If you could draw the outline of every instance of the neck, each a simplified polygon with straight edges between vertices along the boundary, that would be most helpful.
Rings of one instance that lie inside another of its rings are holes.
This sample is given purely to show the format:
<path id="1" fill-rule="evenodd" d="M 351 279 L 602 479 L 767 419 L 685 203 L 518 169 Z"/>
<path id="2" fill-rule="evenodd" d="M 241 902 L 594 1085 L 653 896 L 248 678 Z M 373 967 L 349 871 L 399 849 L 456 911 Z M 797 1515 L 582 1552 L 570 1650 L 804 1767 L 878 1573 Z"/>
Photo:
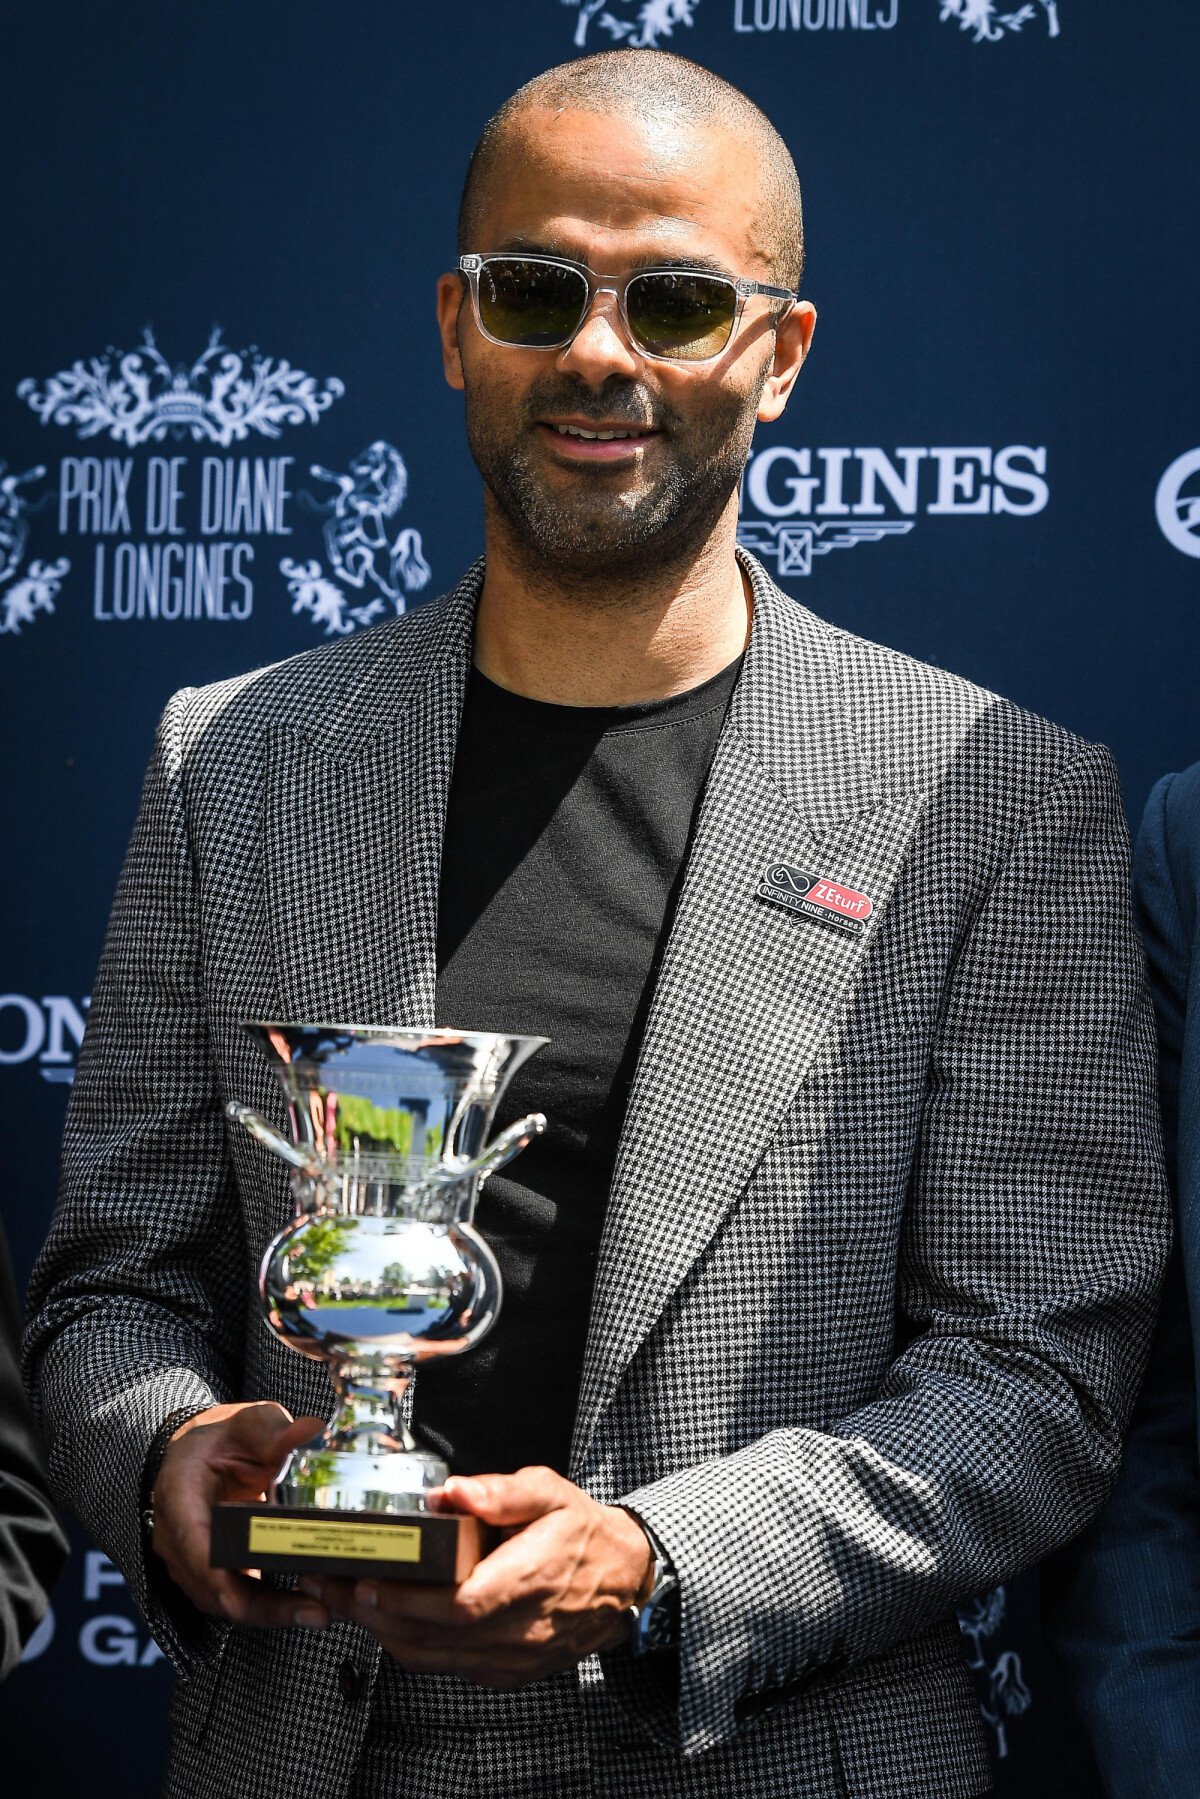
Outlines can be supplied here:
<path id="1" fill-rule="evenodd" d="M 747 646 L 751 612 L 751 589 L 735 558 L 737 499 L 736 491 L 704 542 L 672 563 L 649 546 L 635 570 L 591 571 L 584 575 L 555 568 L 528 553 L 495 503 L 485 493 L 487 570 L 476 621 L 474 663 L 488 679 L 516 694 L 556 704 L 580 706 L 614 706 L 665 698 L 702 684 L 731 663 Z"/>

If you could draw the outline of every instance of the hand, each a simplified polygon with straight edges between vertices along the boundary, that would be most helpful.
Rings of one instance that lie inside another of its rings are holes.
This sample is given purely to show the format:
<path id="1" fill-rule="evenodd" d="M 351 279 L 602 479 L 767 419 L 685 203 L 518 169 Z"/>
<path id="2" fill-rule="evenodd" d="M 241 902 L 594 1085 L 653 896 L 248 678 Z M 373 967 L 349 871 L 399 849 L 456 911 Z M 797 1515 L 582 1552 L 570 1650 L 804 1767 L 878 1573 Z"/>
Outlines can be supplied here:
<path id="1" fill-rule="evenodd" d="M 549 1468 L 531 1467 L 510 1476 L 453 1477 L 445 1484 L 443 1509 L 471 1514 L 505 1531 L 505 1539 L 457 1589 L 383 1581 L 347 1582 L 305 1576 L 300 1588 L 336 1615 L 365 1626 L 400 1664 L 409 1672 L 448 1673 L 500 1691 L 511 1691 L 575 1665 L 587 1655 L 617 1644 L 628 1634 L 628 1608 L 648 1596 L 654 1563 L 648 1538 L 634 1517 L 619 1507 L 603 1506 Z"/>
<path id="2" fill-rule="evenodd" d="M 289 1412 L 272 1402 L 219 1405 L 195 1415 L 171 1437 L 151 1493 L 154 1521 L 152 1545 L 174 1581 L 200 1610 L 240 1625 L 325 1627 L 330 1619 L 325 1608 L 308 1597 L 273 1591 L 257 1577 L 209 1567 L 211 1509 L 215 1501 L 260 1501 L 288 1452 L 323 1428 L 321 1419 L 303 1418 L 293 1421 Z"/>

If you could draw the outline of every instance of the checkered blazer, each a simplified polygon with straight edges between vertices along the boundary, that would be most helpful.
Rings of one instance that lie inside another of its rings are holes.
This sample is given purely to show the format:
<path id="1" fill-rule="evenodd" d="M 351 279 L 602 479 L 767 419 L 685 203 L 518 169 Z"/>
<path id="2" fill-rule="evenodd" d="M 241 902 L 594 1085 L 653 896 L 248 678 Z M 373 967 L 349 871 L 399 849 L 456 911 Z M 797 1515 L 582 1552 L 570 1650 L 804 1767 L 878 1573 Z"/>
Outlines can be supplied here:
<path id="1" fill-rule="evenodd" d="M 259 1319 L 255 1270 L 293 1208 L 282 1166 L 222 1117 L 235 1096 L 283 1124 L 281 1095 L 238 1020 L 266 1016 L 433 1025 L 438 860 L 481 567 L 439 604 L 246 677 L 175 696 L 164 717 L 117 898 L 68 1118 L 61 1198 L 31 1292 L 28 1369 L 49 1438 L 55 1490 L 120 1566 L 179 1674 L 168 1793 L 176 1799 L 362 1799 L 381 1791 L 430 1799 L 683 1799 L 701 1795 L 951 1799 L 985 1789 L 988 1769 L 952 1610 L 1076 1533 L 1106 1497 L 1140 1368 L 1168 1240 L 1148 1007 L 1126 896 L 1128 840 L 1109 754 L 963 681 L 832 628 L 783 595 L 748 558 L 757 607 L 746 662 L 715 755 L 628 1107 L 600 1257 L 573 1455 L 573 1476 L 600 1500 L 627 1499 L 671 1552 L 683 1589 L 680 1651 L 636 1660 L 622 1649 L 513 1696 L 397 1671 L 356 1627 L 255 1633 L 202 1621 L 164 1587 L 139 1531 L 139 1489 L 150 1439 L 177 1407 L 268 1396 L 301 1413 L 332 1409 L 323 1371 L 279 1344 Z M 757 896 L 765 866 L 790 864 L 870 896 L 868 929 L 850 936 Z"/>

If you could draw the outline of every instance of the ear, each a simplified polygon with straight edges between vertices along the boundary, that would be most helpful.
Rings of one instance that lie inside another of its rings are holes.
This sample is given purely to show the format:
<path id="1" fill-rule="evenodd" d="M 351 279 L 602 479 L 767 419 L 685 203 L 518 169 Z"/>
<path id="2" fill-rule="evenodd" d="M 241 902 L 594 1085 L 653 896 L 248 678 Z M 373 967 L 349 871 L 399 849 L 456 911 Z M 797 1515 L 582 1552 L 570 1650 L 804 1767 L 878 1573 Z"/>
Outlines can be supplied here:
<path id="1" fill-rule="evenodd" d="M 774 359 L 760 398 L 757 416 L 760 422 L 771 422 L 782 415 L 809 350 L 817 318 L 815 307 L 808 301 L 798 301 L 777 326 Z"/>
<path id="2" fill-rule="evenodd" d="M 437 296 L 437 309 L 445 378 L 452 388 L 462 391 L 465 385 L 462 369 L 459 342 L 459 315 L 466 297 L 466 282 L 458 272 L 449 272 L 439 278 Z"/>

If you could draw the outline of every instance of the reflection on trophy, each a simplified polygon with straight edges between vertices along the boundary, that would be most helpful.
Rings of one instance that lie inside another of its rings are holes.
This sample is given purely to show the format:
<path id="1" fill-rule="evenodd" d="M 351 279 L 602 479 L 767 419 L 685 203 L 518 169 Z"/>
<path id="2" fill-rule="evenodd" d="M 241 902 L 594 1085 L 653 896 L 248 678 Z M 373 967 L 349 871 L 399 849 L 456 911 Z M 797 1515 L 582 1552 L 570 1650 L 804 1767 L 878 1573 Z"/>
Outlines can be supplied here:
<path id="1" fill-rule="evenodd" d="M 500 1268 L 471 1222 L 480 1183 L 546 1128 L 542 1114 L 529 1115 L 486 1143 L 495 1108 L 511 1076 L 547 1039 L 455 1031 L 249 1022 L 245 1027 L 267 1052 L 289 1102 L 292 1141 L 244 1106 L 231 1102 L 227 1113 L 290 1165 L 298 1216 L 270 1245 L 261 1264 L 260 1287 L 267 1323 L 290 1348 L 326 1362 L 340 1407 L 322 1434 L 292 1453 L 266 1502 L 214 1507 L 212 1565 L 283 1572 L 380 1573 L 389 1578 L 460 1581 L 482 1552 L 478 1521 L 437 1510 L 437 1495 L 451 1472 L 444 1460 L 413 1437 L 405 1420 L 405 1399 L 420 1361 L 468 1351 L 492 1328 L 501 1302 Z"/>

